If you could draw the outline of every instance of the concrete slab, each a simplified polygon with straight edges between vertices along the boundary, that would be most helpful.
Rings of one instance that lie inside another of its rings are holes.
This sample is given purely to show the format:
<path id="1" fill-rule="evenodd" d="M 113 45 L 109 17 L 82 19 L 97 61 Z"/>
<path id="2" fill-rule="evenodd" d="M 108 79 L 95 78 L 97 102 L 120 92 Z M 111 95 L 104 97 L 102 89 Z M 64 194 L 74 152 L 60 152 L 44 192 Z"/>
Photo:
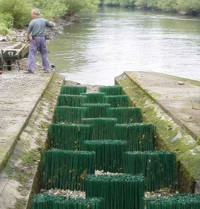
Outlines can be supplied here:
<path id="1" fill-rule="evenodd" d="M 199 122 L 200 118 L 199 111 L 200 81 L 193 81 L 176 77 L 156 73 L 146 72 L 126 72 L 115 78 L 115 83 L 123 87 L 124 93 L 128 95 L 135 106 L 142 108 L 143 121 L 146 123 L 150 123 L 156 126 L 156 149 L 168 150 L 175 153 L 177 158 L 179 171 L 178 172 L 177 188 L 180 193 L 200 193 L 200 157 Z"/>
<path id="2" fill-rule="evenodd" d="M 130 79 L 147 92 L 154 101 L 166 112 L 172 117 L 174 121 L 178 123 L 180 126 L 184 126 L 195 139 L 200 139 L 200 81 L 195 81 L 184 79 L 179 77 L 171 76 L 163 74 L 150 72 L 124 72 Z"/>
<path id="3" fill-rule="evenodd" d="M 48 74 L 41 72 L 43 71 L 38 71 L 34 74 L 24 74 L 24 71 L 15 71 L 5 71 L 0 77 L 0 138 L 0 171 L 8 159 L 14 147 L 23 128 L 26 124 L 29 118 L 42 95 L 47 86 L 51 80 L 54 72 Z"/>

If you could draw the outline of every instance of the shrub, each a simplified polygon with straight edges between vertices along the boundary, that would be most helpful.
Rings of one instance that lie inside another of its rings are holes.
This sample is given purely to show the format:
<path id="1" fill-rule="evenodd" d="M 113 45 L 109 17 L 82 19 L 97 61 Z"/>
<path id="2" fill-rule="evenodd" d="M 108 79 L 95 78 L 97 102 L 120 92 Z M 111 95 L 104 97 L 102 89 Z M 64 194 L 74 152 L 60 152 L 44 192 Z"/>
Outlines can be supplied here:
<path id="1" fill-rule="evenodd" d="M 67 7 L 68 7 L 67 12 L 68 14 L 73 15 L 78 12 L 84 9 L 89 10 L 96 10 L 98 6 L 99 2 L 99 0 L 80 0 L 82 1 L 78 0 L 65 0 Z"/>
<path id="2" fill-rule="evenodd" d="M 0 12 L 4 13 L 8 13 L 13 17 L 14 21 L 14 26 L 20 27 L 25 25 L 30 21 L 31 15 L 30 17 L 31 5 L 25 0 L 1 0 L 0 3 Z"/>
<path id="3" fill-rule="evenodd" d="M 187 12 L 187 13 L 196 12 L 200 12 L 200 1 L 198 0 L 177 0 L 177 4 L 176 9 L 180 11 L 182 11 L 180 10 Z"/>
<path id="4" fill-rule="evenodd" d="M 38 0 L 33 2 L 33 5 L 41 9 L 41 10 L 45 17 L 50 18 L 62 16 L 66 13 L 67 9 L 66 0 L 50 0 L 46 1 L 42 0 Z"/>
<path id="5" fill-rule="evenodd" d="M 172 0 L 159 0 L 158 3 L 158 8 L 165 11 L 172 11 L 176 10 L 176 1 Z"/>
<path id="6" fill-rule="evenodd" d="M 11 14 L 7 13 L 4 13 L 0 14 L 0 34 L 7 34 L 13 26 L 13 18 Z"/>

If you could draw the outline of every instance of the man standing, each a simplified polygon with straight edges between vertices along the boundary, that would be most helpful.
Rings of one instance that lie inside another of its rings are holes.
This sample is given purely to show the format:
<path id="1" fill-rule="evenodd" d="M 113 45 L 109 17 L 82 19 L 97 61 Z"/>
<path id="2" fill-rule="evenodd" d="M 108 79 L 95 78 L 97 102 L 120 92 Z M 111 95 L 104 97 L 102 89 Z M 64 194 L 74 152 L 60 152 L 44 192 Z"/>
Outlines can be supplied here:
<path id="1" fill-rule="evenodd" d="M 47 27 L 51 28 L 55 26 L 55 24 L 41 17 L 39 9 L 33 9 L 31 13 L 32 19 L 33 19 L 30 23 L 27 32 L 27 39 L 30 43 L 29 49 L 28 64 L 28 69 L 26 73 L 34 73 L 35 63 L 35 62 L 37 51 L 39 51 L 41 55 L 42 60 L 42 64 L 44 72 L 49 72 L 50 68 L 51 69 L 47 56 L 47 52 L 45 36 L 45 31 L 46 27 Z"/>

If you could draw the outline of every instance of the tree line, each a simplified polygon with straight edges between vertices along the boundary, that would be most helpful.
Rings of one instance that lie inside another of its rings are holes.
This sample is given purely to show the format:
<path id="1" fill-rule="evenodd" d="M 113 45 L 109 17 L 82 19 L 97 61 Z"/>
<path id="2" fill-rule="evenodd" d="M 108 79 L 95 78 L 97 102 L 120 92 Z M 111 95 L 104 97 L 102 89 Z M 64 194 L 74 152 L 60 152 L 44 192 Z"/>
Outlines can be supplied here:
<path id="1" fill-rule="evenodd" d="M 200 0 L 100 0 L 100 4 L 102 5 L 113 6 L 134 7 L 139 7 L 145 9 L 155 9 L 165 11 L 172 11 L 179 12 L 187 14 L 200 14 Z"/>
<path id="2" fill-rule="evenodd" d="M 4 34 L 9 33 L 13 27 L 22 27 L 28 24 L 31 19 L 30 13 L 31 9 L 35 7 L 40 8 L 42 13 L 45 17 L 50 19 L 67 15 L 73 15 L 84 9 L 90 10 L 89 11 L 97 9 L 99 5 L 113 6 L 132 7 L 139 7 L 145 9 L 156 9 L 164 11 L 173 11 L 182 12 L 188 14 L 200 14 L 200 0 L 0 0 L 0 34 Z"/>

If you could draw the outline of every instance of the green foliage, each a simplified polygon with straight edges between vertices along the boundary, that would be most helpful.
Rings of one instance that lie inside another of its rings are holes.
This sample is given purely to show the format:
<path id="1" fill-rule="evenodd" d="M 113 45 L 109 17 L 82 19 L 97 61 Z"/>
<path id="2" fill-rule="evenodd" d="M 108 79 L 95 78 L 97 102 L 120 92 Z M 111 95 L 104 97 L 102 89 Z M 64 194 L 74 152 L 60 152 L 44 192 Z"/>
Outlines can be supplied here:
<path id="1" fill-rule="evenodd" d="M 103 4 L 109 6 L 116 6 L 129 7 L 133 7 L 135 4 L 135 0 L 100 0 L 100 4 Z"/>
<path id="2" fill-rule="evenodd" d="M 65 0 L 65 2 L 67 6 L 68 10 L 67 8 L 67 13 L 71 15 L 73 15 L 78 12 L 84 9 L 91 10 L 91 11 L 97 9 L 99 2 L 98 0 L 80 0 L 82 1 L 78 0 Z"/>
<path id="3" fill-rule="evenodd" d="M 49 1 L 42 0 L 38 0 L 33 2 L 34 6 L 35 6 L 41 9 L 42 12 L 45 17 L 50 18 L 62 16 L 66 13 L 67 9 L 66 0 L 47 0 Z"/>
<path id="4" fill-rule="evenodd" d="M 148 0 L 136 0 L 136 1 L 135 5 L 143 8 L 147 8 L 148 2 Z"/>
<path id="5" fill-rule="evenodd" d="M 176 1 L 172 0 L 158 0 L 158 8 L 165 11 L 171 11 L 176 9 Z"/>
<path id="6" fill-rule="evenodd" d="M 147 9 L 157 9 L 165 11 L 183 11 L 187 13 L 199 13 L 200 11 L 200 1 L 198 0 L 101 0 L 100 3 L 104 5 L 113 6 L 118 6 L 131 7 L 136 6 Z"/>
<path id="7" fill-rule="evenodd" d="M 13 26 L 13 18 L 11 14 L 7 13 L 4 13 L 0 14 L 0 34 L 7 34 Z"/>
<path id="8" fill-rule="evenodd" d="M 25 25 L 29 23 L 31 16 L 30 18 L 31 4 L 29 3 L 25 0 L 1 0 L 0 3 L 0 12 L 3 13 L 8 13 L 13 17 L 14 21 L 14 26 L 20 27 Z"/>
<path id="9" fill-rule="evenodd" d="M 179 10 L 181 10 L 189 13 L 192 12 L 197 11 L 195 12 L 200 12 L 200 1 L 198 0 L 175 0 L 177 1 L 177 5 L 176 9 Z"/>

